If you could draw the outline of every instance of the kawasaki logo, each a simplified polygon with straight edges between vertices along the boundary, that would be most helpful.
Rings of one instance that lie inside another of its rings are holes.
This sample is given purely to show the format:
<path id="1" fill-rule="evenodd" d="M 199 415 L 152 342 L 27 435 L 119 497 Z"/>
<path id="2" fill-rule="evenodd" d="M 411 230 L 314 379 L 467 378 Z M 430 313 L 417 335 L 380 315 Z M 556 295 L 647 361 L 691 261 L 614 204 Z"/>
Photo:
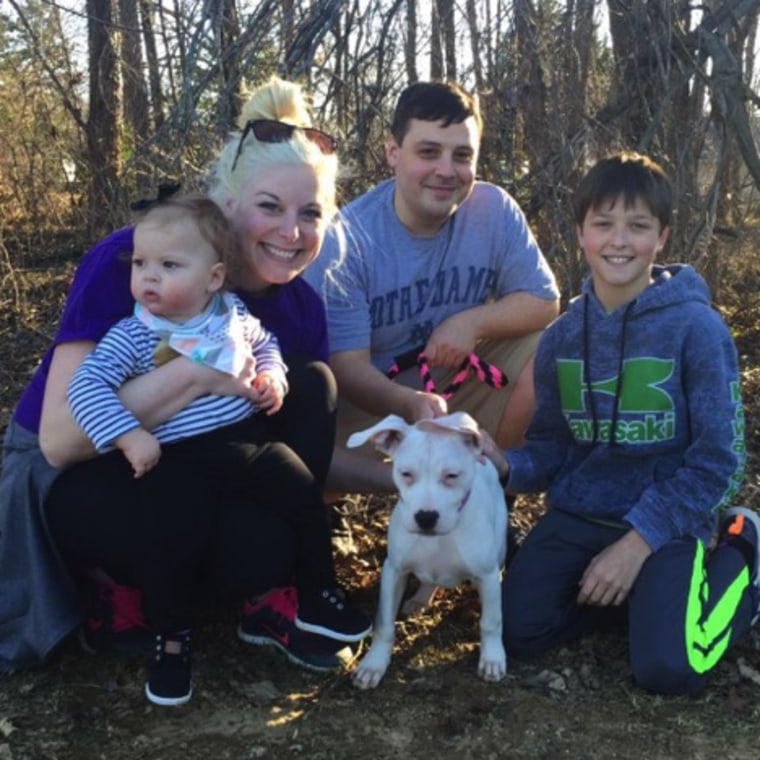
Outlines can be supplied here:
<path id="1" fill-rule="evenodd" d="M 672 439 L 675 435 L 675 420 L 673 400 L 669 393 L 661 387 L 673 376 L 674 361 L 649 357 L 624 359 L 617 410 L 621 414 L 635 415 L 637 419 L 617 420 L 614 440 L 631 443 L 647 443 Z M 593 422 L 589 419 L 578 419 L 575 415 L 587 413 L 588 389 L 583 380 L 583 360 L 558 359 L 556 365 L 562 410 L 576 439 L 582 441 L 593 441 Z M 614 396 L 618 385 L 617 375 L 591 383 L 591 392 Z M 599 420 L 597 438 L 602 441 L 610 440 L 611 420 Z"/>
<path id="2" fill-rule="evenodd" d="M 619 442 L 638 443 L 645 443 L 669 440 L 675 437 L 675 414 L 669 413 L 662 418 L 647 414 L 642 420 L 628 422 L 619 420 L 616 423 L 615 440 Z M 575 420 L 568 420 L 569 426 L 577 440 L 586 441 L 593 441 L 593 422 L 587 419 Z M 611 421 L 606 420 L 598 423 L 598 440 L 606 441 L 610 439 Z"/>

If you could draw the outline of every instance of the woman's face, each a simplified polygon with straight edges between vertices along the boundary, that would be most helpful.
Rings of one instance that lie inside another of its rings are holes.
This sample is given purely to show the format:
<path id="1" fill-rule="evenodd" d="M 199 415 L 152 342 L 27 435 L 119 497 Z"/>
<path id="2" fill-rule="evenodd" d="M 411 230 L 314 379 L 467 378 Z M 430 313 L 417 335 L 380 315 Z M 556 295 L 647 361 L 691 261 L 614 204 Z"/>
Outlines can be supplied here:
<path id="1" fill-rule="evenodd" d="M 263 167 L 241 190 L 239 199 L 230 203 L 226 211 L 236 230 L 239 242 L 241 261 L 237 271 L 235 285 L 250 291 L 262 290 L 271 285 L 287 283 L 303 271 L 316 257 L 322 241 L 326 223 L 325 212 L 320 201 L 318 180 L 313 168 L 306 164 L 277 163 Z"/>

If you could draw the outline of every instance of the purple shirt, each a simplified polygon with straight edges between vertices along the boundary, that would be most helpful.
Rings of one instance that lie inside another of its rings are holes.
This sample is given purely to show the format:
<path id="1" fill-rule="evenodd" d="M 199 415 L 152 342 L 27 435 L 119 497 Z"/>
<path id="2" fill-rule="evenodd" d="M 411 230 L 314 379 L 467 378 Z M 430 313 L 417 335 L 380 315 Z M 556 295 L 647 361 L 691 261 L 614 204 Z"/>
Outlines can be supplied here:
<path id="1" fill-rule="evenodd" d="M 134 300 L 130 291 L 131 256 L 133 248 L 133 227 L 126 227 L 114 232 L 97 243 L 83 256 L 72 282 L 54 340 L 24 391 L 14 411 L 14 420 L 31 432 L 38 433 L 43 397 L 53 351 L 61 343 L 84 340 L 97 343 L 114 324 L 133 312 Z M 240 290 L 235 291 L 255 317 L 277 337 L 283 354 L 300 353 L 325 362 L 328 357 L 326 321 L 323 304 L 319 296 L 300 276 L 285 285 L 273 288 L 263 296 Z"/>

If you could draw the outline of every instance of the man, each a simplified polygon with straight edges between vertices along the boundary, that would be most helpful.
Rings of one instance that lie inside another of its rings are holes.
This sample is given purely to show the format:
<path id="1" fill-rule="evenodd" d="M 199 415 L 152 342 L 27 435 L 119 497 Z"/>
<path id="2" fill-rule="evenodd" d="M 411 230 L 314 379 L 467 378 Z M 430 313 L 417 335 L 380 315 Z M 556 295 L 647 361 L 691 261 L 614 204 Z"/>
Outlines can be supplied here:
<path id="1" fill-rule="evenodd" d="M 532 359 L 540 332 L 558 313 L 558 293 L 553 275 L 538 248 L 521 210 L 508 194 L 494 185 L 474 181 L 483 122 L 475 100 L 455 84 L 430 82 L 411 85 L 399 97 L 385 154 L 395 176 L 365 193 L 343 209 L 342 222 L 325 241 L 319 260 L 305 276 L 326 297 L 332 367 L 339 386 L 338 437 L 328 487 L 341 492 L 373 492 L 391 489 L 390 468 L 368 452 L 345 449 L 346 436 L 388 413 L 397 413 L 411 422 L 457 410 L 469 411 L 503 447 L 519 444 L 533 412 Z M 472 351 L 506 372 L 510 384 L 500 391 L 471 379 L 448 403 L 439 393 L 423 391 L 415 359 L 424 350 L 437 390 L 442 390 Z M 393 381 L 386 374 L 394 362 L 402 371 Z"/>

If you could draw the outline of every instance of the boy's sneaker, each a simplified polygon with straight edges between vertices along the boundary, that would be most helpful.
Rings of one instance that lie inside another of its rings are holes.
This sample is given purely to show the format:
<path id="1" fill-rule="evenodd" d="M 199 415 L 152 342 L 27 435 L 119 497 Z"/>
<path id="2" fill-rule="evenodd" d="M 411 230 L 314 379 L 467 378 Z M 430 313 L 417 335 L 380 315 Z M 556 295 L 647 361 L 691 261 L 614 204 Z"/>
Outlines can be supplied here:
<path id="1" fill-rule="evenodd" d="M 183 631 L 164 635 L 160 634 L 154 637 L 155 646 L 154 655 L 149 665 L 148 676 L 145 686 L 145 694 L 149 701 L 159 706 L 179 706 L 188 702 L 192 696 L 190 646 L 190 631 Z"/>
<path id="2" fill-rule="evenodd" d="M 356 642 L 368 636 L 372 629 L 372 620 L 349 603 L 343 590 L 337 587 L 327 589 L 307 595 L 299 595 L 295 625 L 302 630 L 334 639 L 339 641 Z"/>
<path id="3" fill-rule="evenodd" d="M 294 623 L 297 604 L 297 593 L 295 587 L 274 588 L 260 599 L 244 602 L 240 623 L 237 632 L 239 638 L 250 644 L 274 646 L 293 663 L 318 672 L 325 672 L 339 669 L 351 659 L 353 654 L 348 646 L 336 651 L 335 641 L 300 630 Z"/>
<path id="4" fill-rule="evenodd" d="M 88 593 L 88 603 L 87 616 L 79 632 L 79 640 L 83 649 L 89 653 L 108 652 L 119 654 L 145 654 L 152 650 L 154 638 L 149 629 L 142 612 L 142 591 L 118 583 L 104 573 L 87 573 L 84 578 Z"/>
<path id="5" fill-rule="evenodd" d="M 760 516 L 754 511 L 744 507 L 734 507 L 726 510 L 723 515 L 721 526 L 721 536 L 724 541 L 733 543 L 746 556 L 748 564 L 751 568 L 751 582 L 760 594 Z M 755 621 L 760 613 L 760 606 L 754 618 Z"/>

